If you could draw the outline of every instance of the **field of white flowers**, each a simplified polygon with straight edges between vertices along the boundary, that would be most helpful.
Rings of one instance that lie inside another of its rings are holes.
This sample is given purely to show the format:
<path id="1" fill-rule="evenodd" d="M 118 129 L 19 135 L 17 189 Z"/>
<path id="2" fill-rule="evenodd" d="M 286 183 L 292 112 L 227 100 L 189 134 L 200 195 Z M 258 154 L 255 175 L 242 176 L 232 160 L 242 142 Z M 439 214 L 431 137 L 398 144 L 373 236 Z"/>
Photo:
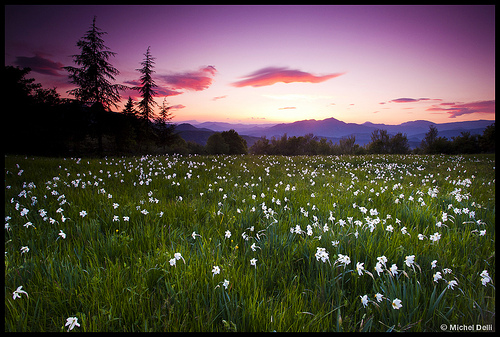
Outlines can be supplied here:
<path id="1" fill-rule="evenodd" d="M 495 327 L 495 155 L 459 156 L 376 155 L 362 156 L 249 156 L 152 156 L 104 159 L 5 157 L 5 331 L 441 331 L 452 325 L 478 325 Z"/>

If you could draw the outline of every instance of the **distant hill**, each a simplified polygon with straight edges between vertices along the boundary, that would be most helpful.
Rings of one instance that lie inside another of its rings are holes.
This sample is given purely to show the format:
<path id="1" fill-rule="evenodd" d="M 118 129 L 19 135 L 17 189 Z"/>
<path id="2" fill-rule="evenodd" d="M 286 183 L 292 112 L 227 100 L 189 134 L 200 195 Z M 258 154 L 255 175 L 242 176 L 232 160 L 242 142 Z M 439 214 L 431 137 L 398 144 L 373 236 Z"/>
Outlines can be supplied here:
<path id="1" fill-rule="evenodd" d="M 222 129 L 218 131 L 211 130 L 207 128 L 199 128 L 192 125 L 188 123 L 183 123 L 176 126 L 175 131 L 177 133 L 186 141 L 192 141 L 199 144 L 205 146 L 209 137 L 216 132 L 220 132 L 229 130 L 234 128 L 230 127 L 227 129 Z M 250 136 L 240 134 L 241 137 L 247 141 L 248 148 L 252 146 L 260 137 Z"/>
<path id="2" fill-rule="evenodd" d="M 185 141 L 191 140 L 200 144 L 205 145 L 208 138 L 212 133 L 233 129 L 246 139 L 249 147 L 255 143 L 260 137 L 264 136 L 269 139 L 273 137 L 279 138 L 286 133 L 288 137 L 295 136 L 301 136 L 311 133 L 320 138 L 327 138 L 336 144 L 341 138 L 355 135 L 357 145 L 364 145 L 370 142 L 372 132 L 377 129 L 387 130 L 389 135 L 394 135 L 400 132 L 406 134 L 411 148 L 417 147 L 428 131 L 430 125 L 434 125 L 438 131 L 438 135 L 450 139 L 459 135 L 465 131 L 475 134 L 482 134 L 485 128 L 495 122 L 494 120 L 485 120 L 443 123 L 435 123 L 423 120 L 411 121 L 395 125 L 366 122 L 362 124 L 344 122 L 334 118 L 329 118 L 322 120 L 313 119 L 273 125 L 251 124 L 236 124 L 217 122 L 207 122 L 194 125 L 187 123 L 179 124 L 175 129 Z"/>

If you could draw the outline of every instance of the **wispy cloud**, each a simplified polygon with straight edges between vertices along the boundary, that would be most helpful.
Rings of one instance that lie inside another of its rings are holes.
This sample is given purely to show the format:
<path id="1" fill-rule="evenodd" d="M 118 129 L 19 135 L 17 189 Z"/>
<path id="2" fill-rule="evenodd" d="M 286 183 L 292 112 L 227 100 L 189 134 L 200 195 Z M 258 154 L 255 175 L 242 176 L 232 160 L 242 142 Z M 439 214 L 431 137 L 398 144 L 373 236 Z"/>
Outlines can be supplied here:
<path id="1" fill-rule="evenodd" d="M 40 53 L 36 53 L 35 56 L 31 57 L 17 56 L 15 62 L 16 65 L 23 68 L 28 67 L 33 71 L 43 74 L 54 76 L 65 76 L 67 74 L 61 73 L 63 64 L 59 62 L 55 62 L 49 59 Z"/>
<path id="2" fill-rule="evenodd" d="M 295 107 L 281 107 L 283 108 L 279 108 L 279 110 L 295 109 L 297 108 Z"/>
<path id="3" fill-rule="evenodd" d="M 420 98 L 416 99 L 412 98 L 399 98 L 392 100 L 389 102 L 398 103 L 408 103 L 412 102 L 427 101 L 431 99 L 429 98 Z"/>
<path id="4" fill-rule="evenodd" d="M 310 73 L 297 70 L 289 69 L 285 67 L 268 67 L 256 71 L 248 75 L 243 77 L 244 79 L 231 84 L 236 87 L 242 87 L 247 86 L 258 87 L 272 85 L 279 82 L 288 83 L 298 82 L 317 83 L 323 82 L 329 79 L 343 75 L 345 73 L 336 73 L 319 76 L 314 75 Z"/>
<path id="5" fill-rule="evenodd" d="M 398 98 L 385 102 L 381 102 L 378 104 L 397 103 L 411 103 L 425 101 L 441 101 L 441 99 L 423 98 Z"/>
<path id="6" fill-rule="evenodd" d="M 198 69 L 200 70 L 187 72 L 168 75 L 159 75 L 162 81 L 164 81 L 166 85 L 171 87 L 171 88 L 180 90 L 183 89 L 189 90 L 200 91 L 207 89 L 212 84 L 215 75 L 217 71 L 214 66 L 208 66 Z"/>
<path id="7" fill-rule="evenodd" d="M 449 118 L 455 118 L 455 117 L 467 114 L 483 113 L 484 114 L 495 114 L 495 100 L 487 100 L 485 101 L 478 101 L 467 103 L 458 103 L 448 102 L 442 103 L 438 105 L 434 105 L 427 109 L 427 111 L 431 111 L 447 113 L 449 114 Z"/>
<path id="8" fill-rule="evenodd" d="M 224 96 L 217 96 L 212 99 L 214 101 L 221 99 L 223 99 L 227 97 L 227 95 L 222 95 Z"/>
<path id="9" fill-rule="evenodd" d="M 177 110 L 185 108 L 187 106 L 180 104 L 176 104 L 178 105 L 174 105 L 169 108 L 172 110 Z"/>
<path id="10" fill-rule="evenodd" d="M 168 89 L 170 88 L 164 88 L 160 87 L 155 89 L 158 94 L 160 97 L 167 96 L 174 96 L 182 94 L 182 92 L 174 90 Z"/>

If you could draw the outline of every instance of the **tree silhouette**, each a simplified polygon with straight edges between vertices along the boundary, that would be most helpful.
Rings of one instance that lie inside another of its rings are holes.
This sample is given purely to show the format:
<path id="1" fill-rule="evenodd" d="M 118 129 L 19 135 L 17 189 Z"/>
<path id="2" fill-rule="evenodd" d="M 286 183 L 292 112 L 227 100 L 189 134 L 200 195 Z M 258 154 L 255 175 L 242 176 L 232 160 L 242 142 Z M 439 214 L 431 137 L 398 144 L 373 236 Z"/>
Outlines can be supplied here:
<path id="1" fill-rule="evenodd" d="M 387 130 L 377 129 L 372 132 L 371 137 L 371 141 L 368 145 L 368 151 L 371 153 L 376 153 L 380 154 L 389 152 L 389 136 Z"/>
<path id="2" fill-rule="evenodd" d="M 490 152 L 494 153 L 495 151 L 495 123 L 492 124 L 488 126 L 487 126 L 483 133 L 479 138 L 479 142 L 481 150 L 485 152 Z"/>
<path id="3" fill-rule="evenodd" d="M 423 151 L 428 153 L 432 152 L 432 148 L 437 139 L 438 134 L 438 130 L 437 129 L 434 125 L 430 125 L 429 128 L 428 132 L 426 133 L 424 138 L 421 142 L 421 147 Z"/>
<path id="4" fill-rule="evenodd" d="M 409 153 L 409 145 L 408 140 L 406 134 L 403 134 L 400 132 L 393 136 L 389 138 L 389 153 L 394 154 L 405 154 Z"/>
<path id="5" fill-rule="evenodd" d="M 126 104 L 125 105 L 123 110 L 122 111 L 125 115 L 134 116 L 135 116 L 137 112 L 134 107 L 134 103 L 131 97 L 129 95 L 129 97 Z"/>
<path id="6" fill-rule="evenodd" d="M 339 145 L 340 153 L 343 154 L 354 154 L 355 148 L 355 135 L 351 135 L 347 137 L 342 137 L 339 141 Z"/>
<path id="7" fill-rule="evenodd" d="M 424 139 L 421 142 L 421 148 L 425 154 L 433 154 L 442 153 L 446 154 L 451 152 L 451 143 L 444 137 L 438 137 L 438 129 L 433 125 L 429 125 L 429 131 L 425 135 Z"/>
<path id="8" fill-rule="evenodd" d="M 35 79 L 33 78 L 25 78 L 31 72 L 30 68 L 22 68 L 10 66 L 5 66 L 3 76 L 5 85 L 3 91 L 6 98 L 10 101 L 16 104 L 25 104 L 32 101 L 36 90 L 41 88 L 41 84 L 37 83 L 34 83 Z"/>
<path id="9" fill-rule="evenodd" d="M 171 111 L 170 112 L 171 107 L 167 103 L 166 98 L 164 98 L 163 102 L 157 117 L 155 119 L 158 130 L 158 136 L 157 145 L 161 146 L 164 150 L 167 144 L 174 140 L 173 133 L 175 126 L 169 122 L 174 117 Z"/>
<path id="10" fill-rule="evenodd" d="M 143 98 L 138 104 L 139 114 L 143 119 L 147 121 L 148 125 L 150 121 L 154 114 L 153 107 L 158 104 L 154 101 L 154 97 L 157 93 L 153 90 L 157 86 L 152 77 L 154 62 L 155 58 L 151 55 L 150 51 L 150 47 L 149 47 L 144 55 L 145 59 L 141 62 L 142 68 L 136 70 L 140 72 L 142 75 L 140 78 L 141 86 L 133 88 L 140 92 Z"/>
<path id="11" fill-rule="evenodd" d="M 205 148 L 208 154 L 216 155 L 217 154 L 225 154 L 229 152 L 229 146 L 225 141 L 221 134 L 222 133 L 216 132 L 209 137 L 206 144 Z"/>
<path id="12" fill-rule="evenodd" d="M 160 106 L 160 111 L 156 119 L 157 124 L 161 127 L 166 127 L 167 124 L 172 120 L 174 116 L 170 110 L 172 107 L 167 104 L 166 98 L 165 97 L 162 103 L 162 106 Z"/>
<path id="13" fill-rule="evenodd" d="M 113 84 L 109 81 L 114 79 L 120 72 L 108 62 L 109 56 L 115 56 L 116 53 L 109 51 L 108 47 L 104 45 L 104 40 L 100 37 L 107 33 L 96 27 L 96 17 L 94 16 L 92 25 L 83 37 L 77 42 L 77 46 L 81 49 L 81 54 L 71 56 L 78 67 L 68 66 L 63 68 L 69 72 L 70 82 L 77 85 L 78 87 L 68 91 L 69 94 L 74 95 L 76 99 L 93 104 L 98 102 L 102 104 L 104 108 L 109 109 L 111 105 L 117 107 L 116 103 L 120 101 L 120 95 L 118 91 L 128 88 L 125 85 Z"/>
<path id="14" fill-rule="evenodd" d="M 462 153 L 469 154 L 478 152 L 479 146 L 478 135 L 471 135 L 470 131 L 464 131 L 459 134 L 461 135 L 452 138 L 452 142 L 453 152 L 458 153 Z"/>
<path id="15" fill-rule="evenodd" d="M 234 129 L 232 129 L 228 131 L 223 131 L 221 134 L 222 138 L 227 145 L 228 145 L 228 149 L 226 153 L 231 155 L 236 154 L 246 154 L 248 153 L 246 140 L 241 137 Z"/>

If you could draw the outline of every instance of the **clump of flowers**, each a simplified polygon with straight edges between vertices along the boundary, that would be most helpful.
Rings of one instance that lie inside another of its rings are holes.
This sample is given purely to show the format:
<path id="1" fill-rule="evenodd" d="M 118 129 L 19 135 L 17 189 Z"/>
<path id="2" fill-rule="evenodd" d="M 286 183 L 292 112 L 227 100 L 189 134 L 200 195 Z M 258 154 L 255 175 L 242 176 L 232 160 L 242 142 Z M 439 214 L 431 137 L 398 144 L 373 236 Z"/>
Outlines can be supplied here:
<path id="1" fill-rule="evenodd" d="M 317 247 L 317 251 L 315 254 L 315 256 L 318 262 L 321 258 L 322 263 L 323 262 L 329 261 L 329 253 L 325 251 L 327 250 L 325 248 Z"/>

